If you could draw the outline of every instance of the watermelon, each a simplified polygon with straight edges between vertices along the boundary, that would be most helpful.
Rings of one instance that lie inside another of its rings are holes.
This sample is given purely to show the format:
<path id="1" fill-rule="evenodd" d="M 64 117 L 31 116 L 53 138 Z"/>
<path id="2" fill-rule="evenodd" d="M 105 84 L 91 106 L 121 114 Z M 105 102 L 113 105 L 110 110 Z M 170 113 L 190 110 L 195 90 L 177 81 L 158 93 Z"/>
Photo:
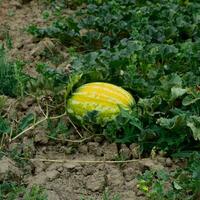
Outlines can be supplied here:
<path id="1" fill-rule="evenodd" d="M 89 113 L 95 111 L 97 111 L 97 117 L 96 121 L 99 123 L 104 123 L 114 119 L 120 112 L 121 109 L 131 110 L 132 105 L 134 105 L 135 101 L 131 94 L 122 88 L 118 86 L 108 83 L 98 82 L 94 82 L 92 83 L 84 84 L 76 90 L 68 100 L 67 103 L 67 112 L 71 115 L 80 120 L 83 120 L 84 116 L 85 116 Z"/>

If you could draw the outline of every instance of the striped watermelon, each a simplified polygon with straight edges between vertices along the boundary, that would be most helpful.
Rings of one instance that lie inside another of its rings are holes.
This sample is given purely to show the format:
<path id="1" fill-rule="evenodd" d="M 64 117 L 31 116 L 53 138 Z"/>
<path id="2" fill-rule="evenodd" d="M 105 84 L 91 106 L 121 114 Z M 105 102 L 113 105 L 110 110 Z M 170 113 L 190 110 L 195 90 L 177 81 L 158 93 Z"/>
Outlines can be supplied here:
<path id="1" fill-rule="evenodd" d="M 67 102 L 67 112 L 72 115 L 76 117 L 77 119 L 82 120 L 85 115 L 89 112 L 91 112 L 95 110 L 98 111 L 97 120 L 100 123 L 109 121 L 116 117 L 119 113 L 120 111 L 120 107 L 124 109 L 130 110 L 132 105 L 135 103 L 134 98 L 127 91 L 120 87 L 116 86 L 112 84 L 100 82 L 92 82 L 94 83 L 89 83 L 84 85 L 80 87 L 73 93 L 71 97 Z"/>

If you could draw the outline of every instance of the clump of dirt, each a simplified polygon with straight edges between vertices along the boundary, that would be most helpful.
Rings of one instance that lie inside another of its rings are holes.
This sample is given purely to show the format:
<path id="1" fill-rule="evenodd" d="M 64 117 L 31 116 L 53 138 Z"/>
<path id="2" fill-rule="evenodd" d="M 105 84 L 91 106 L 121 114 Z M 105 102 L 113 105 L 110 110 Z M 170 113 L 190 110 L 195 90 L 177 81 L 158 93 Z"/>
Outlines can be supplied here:
<path id="1" fill-rule="evenodd" d="M 0 160 L 0 182 L 7 180 L 19 180 L 23 174 L 21 170 L 17 167 L 15 162 L 9 158 L 5 156 Z"/>

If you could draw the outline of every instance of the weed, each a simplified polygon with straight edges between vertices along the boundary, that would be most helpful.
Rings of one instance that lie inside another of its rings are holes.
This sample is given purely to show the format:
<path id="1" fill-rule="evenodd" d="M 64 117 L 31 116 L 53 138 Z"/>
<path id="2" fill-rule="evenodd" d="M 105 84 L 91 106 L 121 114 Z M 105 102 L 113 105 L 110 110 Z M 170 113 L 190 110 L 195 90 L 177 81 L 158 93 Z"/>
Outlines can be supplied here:
<path id="1" fill-rule="evenodd" d="M 158 172 L 150 171 L 145 171 L 145 173 L 139 178 L 138 189 L 144 193 L 148 198 L 153 200 L 160 199 L 166 200 L 171 199 L 177 200 L 180 199 L 188 199 L 194 200 L 199 198 L 200 192 L 199 188 L 200 180 L 199 171 L 200 173 L 199 162 L 199 156 L 200 155 L 192 153 L 194 154 L 189 158 L 187 167 L 182 169 L 178 169 L 174 172 L 169 173 L 165 171 L 156 171 Z"/>
<path id="2" fill-rule="evenodd" d="M 0 200 L 16 200 L 20 198 L 22 198 L 25 200 L 47 200 L 47 196 L 42 188 L 38 186 L 34 186 L 29 189 L 26 188 L 22 185 L 18 185 L 17 183 L 13 182 L 5 182 L 0 185 Z"/>
<path id="3" fill-rule="evenodd" d="M 23 66 L 23 63 L 18 61 L 14 63 L 9 62 L 6 57 L 6 53 L 4 47 L 2 46 L 0 46 L 0 80 L 1 84 L 0 89 L 0 94 L 6 95 L 11 97 L 22 96 L 23 96 L 25 91 L 25 87 L 27 80 L 28 76 L 24 74 L 22 70 Z"/>

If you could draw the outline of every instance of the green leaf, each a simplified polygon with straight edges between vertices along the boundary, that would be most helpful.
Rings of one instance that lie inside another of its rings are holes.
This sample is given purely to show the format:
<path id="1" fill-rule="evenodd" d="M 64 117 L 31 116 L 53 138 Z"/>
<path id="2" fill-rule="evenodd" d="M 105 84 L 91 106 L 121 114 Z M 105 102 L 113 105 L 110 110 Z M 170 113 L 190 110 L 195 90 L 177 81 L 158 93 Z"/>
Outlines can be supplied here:
<path id="1" fill-rule="evenodd" d="M 157 95 L 153 96 L 155 97 L 149 98 L 143 98 L 145 99 L 140 98 L 138 102 L 137 106 L 141 107 L 143 109 L 143 113 L 145 113 L 153 116 L 154 115 L 154 111 L 160 104 L 161 106 L 162 101 L 161 97 Z"/>
<path id="2" fill-rule="evenodd" d="M 186 96 L 183 100 L 182 103 L 184 106 L 188 106 L 195 103 L 200 100 L 200 92 L 199 94 L 195 96 L 191 95 Z"/>
<path id="3" fill-rule="evenodd" d="M 74 87 L 80 80 L 82 76 L 82 73 L 78 73 L 80 74 L 74 74 L 74 75 L 70 77 L 70 81 L 68 83 L 66 87 L 65 99 L 67 99 L 69 95 L 72 91 Z"/>
<path id="4" fill-rule="evenodd" d="M 196 116 L 191 116 L 187 122 L 187 125 L 192 131 L 193 136 L 195 140 L 199 140 L 200 142 L 200 117 Z"/>
<path id="5" fill-rule="evenodd" d="M 170 130 L 178 127 L 179 128 L 184 127 L 186 120 L 185 122 L 186 118 L 185 115 L 176 115 L 178 116 L 174 116 L 173 118 L 161 118 L 157 120 L 157 123 L 161 126 L 167 129 L 171 129 Z"/>
<path id="6" fill-rule="evenodd" d="M 9 122 L 5 119 L 3 119 L 0 115 L 0 136 L 3 134 L 9 133 L 11 129 Z"/>
<path id="7" fill-rule="evenodd" d="M 171 99 L 170 100 L 172 101 L 184 95 L 187 91 L 187 89 L 185 89 L 177 87 L 172 87 L 171 90 Z"/>
<path id="8" fill-rule="evenodd" d="M 184 189 L 175 181 L 174 180 L 173 185 L 176 190 L 179 190 Z"/>
<path id="9" fill-rule="evenodd" d="M 35 115 L 31 113 L 27 115 L 23 118 L 21 120 L 19 124 L 18 129 L 19 132 L 24 130 L 25 129 L 31 124 L 33 123 L 35 119 Z"/>

